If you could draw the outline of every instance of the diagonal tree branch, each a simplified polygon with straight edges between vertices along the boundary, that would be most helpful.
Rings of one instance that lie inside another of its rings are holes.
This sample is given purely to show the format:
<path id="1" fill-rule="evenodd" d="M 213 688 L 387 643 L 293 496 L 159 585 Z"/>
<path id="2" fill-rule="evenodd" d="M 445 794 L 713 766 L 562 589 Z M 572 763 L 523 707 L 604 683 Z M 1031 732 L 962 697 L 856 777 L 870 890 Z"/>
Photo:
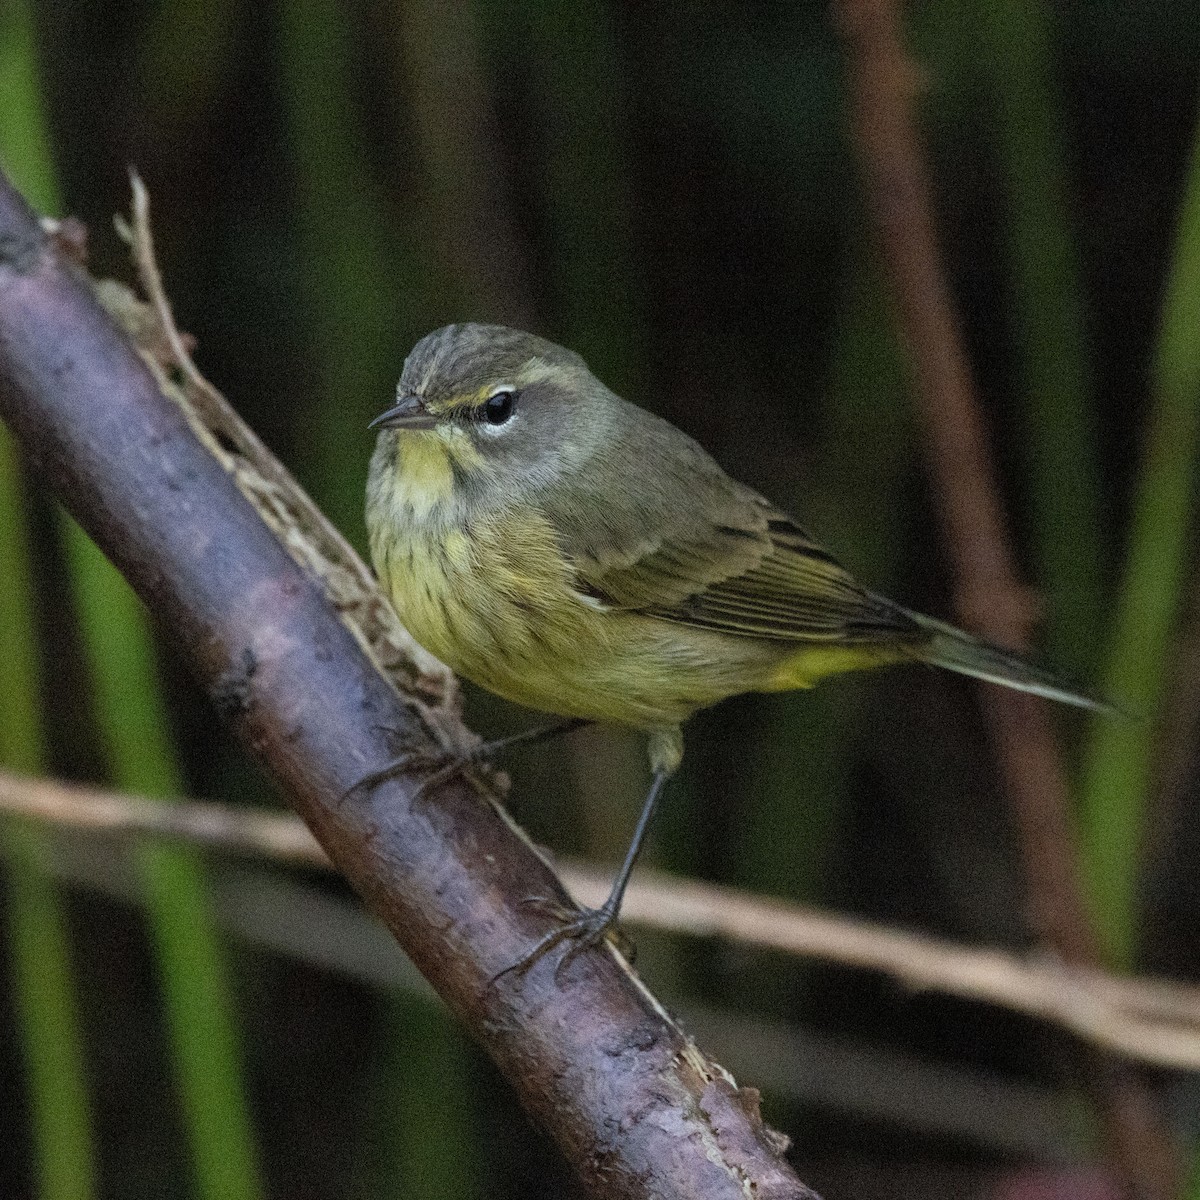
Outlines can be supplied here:
<path id="1" fill-rule="evenodd" d="M 1037 608 L 1030 594 L 1019 583 L 988 444 L 986 428 L 938 249 L 928 173 L 912 110 L 920 73 L 902 44 L 898 0 L 836 0 L 848 50 L 853 130 L 866 180 L 866 190 L 889 275 L 900 329 L 908 348 L 946 540 L 956 567 L 959 611 L 966 625 L 1006 645 L 1025 647 Z M 1100 947 L 1083 898 L 1065 765 L 1043 701 L 1015 692 L 985 687 L 983 701 L 996 751 L 1015 813 L 1027 878 L 1032 923 L 1040 938 L 1071 964 L 1096 966 Z M 1178 1157 L 1155 1099 L 1143 1081 L 1122 1065 L 1093 1054 L 1085 1065 L 1116 1161 L 1134 1194 L 1168 1200 L 1179 1192 Z"/>
<path id="2" fill-rule="evenodd" d="M 697 1050 L 614 950 L 581 955 L 556 982 L 552 955 L 525 974 L 492 979 L 528 951 L 546 925 L 521 904 L 528 894 L 563 895 L 549 868 L 466 780 L 446 784 L 433 799 L 413 799 L 420 779 L 405 775 L 362 795 L 340 799 L 355 781 L 405 748 L 435 749 L 448 737 L 446 715 L 423 699 L 404 699 L 377 668 L 331 602 L 325 581 L 296 563 L 163 387 L 155 371 L 98 305 L 84 276 L 61 257 L 19 195 L 0 177 L 0 411 L 44 478 L 127 578 L 180 648 L 231 729 L 266 766 L 329 855 L 511 1082 L 528 1111 L 554 1138 L 593 1195 L 609 1198 L 694 1197 L 782 1200 L 812 1196 L 781 1157 L 785 1140 L 762 1125 L 754 1091 L 738 1089 L 725 1071 Z"/>

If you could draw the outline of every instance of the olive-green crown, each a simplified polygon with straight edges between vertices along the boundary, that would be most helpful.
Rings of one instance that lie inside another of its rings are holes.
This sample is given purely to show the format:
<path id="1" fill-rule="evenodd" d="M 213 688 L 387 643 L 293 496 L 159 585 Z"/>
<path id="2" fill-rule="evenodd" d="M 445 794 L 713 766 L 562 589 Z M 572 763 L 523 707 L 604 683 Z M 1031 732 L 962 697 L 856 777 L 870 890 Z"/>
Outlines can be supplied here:
<path id="1" fill-rule="evenodd" d="M 427 335 L 414 348 L 405 362 L 400 384 L 400 394 L 414 394 L 436 407 L 437 403 L 476 395 L 495 382 L 519 382 L 532 363 L 586 370 L 579 355 L 538 336 L 504 326 L 470 323 L 447 325 Z"/>

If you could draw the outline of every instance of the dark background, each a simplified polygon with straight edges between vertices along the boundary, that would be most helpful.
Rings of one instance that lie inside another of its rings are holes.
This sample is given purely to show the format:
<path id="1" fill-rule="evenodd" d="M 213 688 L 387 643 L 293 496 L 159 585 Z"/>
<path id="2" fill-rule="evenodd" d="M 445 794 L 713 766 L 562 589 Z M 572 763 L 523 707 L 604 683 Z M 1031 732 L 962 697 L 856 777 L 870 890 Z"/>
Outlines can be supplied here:
<path id="1" fill-rule="evenodd" d="M 198 338 L 197 362 L 360 548 L 369 420 L 389 402 L 406 352 L 424 332 L 453 319 L 519 323 L 580 350 L 603 381 L 701 439 L 728 469 L 798 515 L 864 582 L 914 607 L 949 617 L 954 603 L 908 380 L 867 218 L 848 124 L 844 51 L 827 5 L 439 0 L 163 0 L 0 1 L 0 160 L 39 205 L 86 221 L 95 273 L 130 277 L 111 214 L 127 209 L 131 163 L 150 187 L 160 257 L 180 324 Z M 1164 461 L 1145 454 L 1155 404 L 1195 402 L 1200 368 L 1172 390 L 1171 364 L 1200 362 L 1200 320 L 1181 348 L 1159 337 L 1192 152 L 1200 55 L 1200 8 L 1186 0 L 1141 6 L 1098 0 L 928 0 L 905 10 L 945 256 L 983 400 L 1024 576 L 1043 596 L 1040 657 L 1135 709 L 1130 755 L 1153 749 L 1152 774 L 1109 800 L 1078 786 L 1081 861 L 1114 966 L 1193 976 L 1198 936 L 1194 815 L 1191 543 L 1185 536 L 1195 438 L 1177 438 Z M 0 999 L 0 1195 L 255 1196 L 248 1136 L 271 1197 L 495 1197 L 572 1195 L 573 1183 L 494 1073 L 328 879 L 179 853 L 49 840 L 13 829 L 6 842 Z M 648 859 L 663 867 L 968 941 L 1023 950 L 1031 945 L 1015 838 L 971 684 L 917 668 L 837 680 L 808 695 L 738 698 L 696 718 Z M 1061 1035 L 1005 1012 L 912 993 L 880 978 L 636 929 L 642 971 L 744 1082 L 764 1085 L 767 1119 L 794 1138 L 793 1161 L 826 1197 L 986 1195 L 1033 1172 L 1067 1172 L 1064 1195 L 1096 1195 L 1104 1148 Z M 6 454 L 5 688 L 0 748 L 10 764 L 156 793 L 278 804 L 183 675 L 167 638 L 149 646 L 138 611 L 30 480 L 20 505 Z M 555 851 L 617 860 L 645 783 L 640 740 L 604 730 L 513 760 L 517 816 Z M 1114 621 L 1121 592 L 1134 586 L 1132 518 L 1159 470 L 1183 483 L 1141 526 L 1141 583 L 1160 581 L 1157 635 Z M 34 1098 L 58 1087 L 91 1109 L 66 1127 L 78 1188 L 55 1191 L 38 1162 L 64 1160 Z M 38 1072 L 32 1029 L 47 1011 L 77 1028 L 78 1062 Z M 1200 1106 L 1183 1079 L 1155 1078 L 1182 1139 L 1195 1135 Z M 1107 735 L 1084 716 L 1055 713 L 1077 768 Z M 471 723 L 495 735 L 531 718 L 472 693 Z M 36 973 L 62 951 L 68 976 L 51 985 Z"/>

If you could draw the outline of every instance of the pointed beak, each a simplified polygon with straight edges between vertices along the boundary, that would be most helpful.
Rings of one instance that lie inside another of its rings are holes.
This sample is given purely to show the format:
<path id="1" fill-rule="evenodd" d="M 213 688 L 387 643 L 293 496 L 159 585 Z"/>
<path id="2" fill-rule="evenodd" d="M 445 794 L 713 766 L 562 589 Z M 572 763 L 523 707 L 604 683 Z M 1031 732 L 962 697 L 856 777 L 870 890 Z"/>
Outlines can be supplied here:
<path id="1" fill-rule="evenodd" d="M 369 425 L 368 429 L 385 428 L 394 428 L 406 430 L 428 430 L 434 428 L 437 423 L 436 417 L 428 412 L 419 398 L 412 394 L 399 399 L 397 403 L 377 416 Z"/>

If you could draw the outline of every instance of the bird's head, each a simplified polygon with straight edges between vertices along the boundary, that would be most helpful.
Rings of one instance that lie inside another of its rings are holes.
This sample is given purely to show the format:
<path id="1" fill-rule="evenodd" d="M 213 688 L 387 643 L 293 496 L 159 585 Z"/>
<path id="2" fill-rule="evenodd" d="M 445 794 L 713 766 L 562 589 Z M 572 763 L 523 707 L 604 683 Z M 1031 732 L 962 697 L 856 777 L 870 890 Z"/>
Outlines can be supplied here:
<path id="1" fill-rule="evenodd" d="M 565 458 L 591 440 L 604 425 L 604 409 L 612 394 L 595 379 L 580 356 L 542 338 L 503 326 L 455 323 L 423 337 L 407 358 L 397 390 L 397 401 L 370 424 L 381 431 L 381 439 L 420 440 L 423 455 L 442 451 L 459 478 L 520 474 L 533 479 L 559 470 Z"/>

